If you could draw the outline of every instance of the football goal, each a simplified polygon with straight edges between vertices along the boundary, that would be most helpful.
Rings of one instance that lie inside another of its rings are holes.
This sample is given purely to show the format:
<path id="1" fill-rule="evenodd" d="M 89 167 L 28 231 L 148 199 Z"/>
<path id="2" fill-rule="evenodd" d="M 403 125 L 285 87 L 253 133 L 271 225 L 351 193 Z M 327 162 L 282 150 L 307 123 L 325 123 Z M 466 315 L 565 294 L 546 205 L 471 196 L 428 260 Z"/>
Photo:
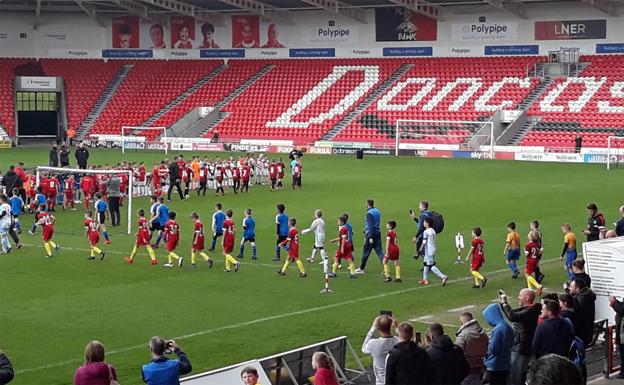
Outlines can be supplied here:
<path id="1" fill-rule="evenodd" d="M 442 145 L 457 146 L 457 150 L 476 151 L 482 151 L 483 148 L 493 156 L 495 143 L 494 130 L 494 124 L 489 121 L 462 121 L 440 120 L 421 120 L 401 119 L 396 121 L 395 136 L 396 155 L 398 156 L 400 148 L 408 143 L 431 146 Z"/>
<path id="2" fill-rule="evenodd" d="M 624 136 L 609 136 L 607 142 L 607 153 L 606 160 L 607 170 L 618 168 L 620 163 L 624 160 Z"/>
<path id="3" fill-rule="evenodd" d="M 144 126 L 121 126 L 121 145 L 122 153 L 125 153 L 125 150 L 164 150 L 166 155 L 168 152 L 167 131 L 167 127 L 157 126 L 150 127 Z"/>
<path id="4" fill-rule="evenodd" d="M 36 169 L 36 184 L 38 187 L 42 175 L 58 177 L 60 188 L 59 192 L 62 196 L 64 193 L 63 189 L 64 185 L 63 181 L 69 177 L 73 178 L 75 180 L 81 180 L 83 176 L 88 175 L 95 176 L 97 181 L 97 176 L 107 178 L 113 175 L 127 174 L 127 190 L 125 193 L 127 204 L 123 206 L 126 208 L 127 224 L 127 234 L 131 234 L 132 228 L 132 215 L 133 195 L 134 179 L 132 170 L 92 170 L 38 166 Z M 82 199 L 86 199 L 83 193 Z M 96 190 L 97 186 L 93 186 Z"/>

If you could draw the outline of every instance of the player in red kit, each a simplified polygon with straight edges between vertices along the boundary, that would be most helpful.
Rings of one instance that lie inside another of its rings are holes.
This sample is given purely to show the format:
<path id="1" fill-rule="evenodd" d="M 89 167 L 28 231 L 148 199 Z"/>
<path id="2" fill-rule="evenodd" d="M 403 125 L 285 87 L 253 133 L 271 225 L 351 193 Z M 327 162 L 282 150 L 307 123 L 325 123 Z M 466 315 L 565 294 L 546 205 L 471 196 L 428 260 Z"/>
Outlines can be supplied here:
<path id="1" fill-rule="evenodd" d="M 182 177 L 181 179 L 184 184 L 184 195 L 185 199 L 189 199 L 189 193 L 191 186 L 193 175 L 193 171 L 190 167 L 190 166 L 186 165 L 182 171 Z"/>
<path id="2" fill-rule="evenodd" d="M 162 193 L 161 188 L 160 172 L 159 174 L 160 167 L 159 164 L 155 164 L 153 168 L 152 169 L 152 184 L 154 195 L 158 196 Z"/>
<path id="3" fill-rule="evenodd" d="M 283 180 L 285 173 L 285 164 L 282 158 L 281 157 L 277 163 L 276 162 L 277 172 L 277 188 L 279 189 L 283 189 Z"/>
<path id="4" fill-rule="evenodd" d="M 151 236 L 150 232 L 149 223 L 145 215 L 145 209 L 139 209 L 137 214 L 138 216 L 137 226 L 137 231 L 135 240 L 135 244 L 132 251 L 130 256 L 123 257 L 128 264 L 132 264 L 138 252 L 138 248 L 142 247 L 146 248 L 151 259 L 151 265 L 157 265 L 158 263 L 154 252 L 150 244 L 150 240 Z"/>
<path id="5" fill-rule="evenodd" d="M 283 247 L 288 243 L 288 257 L 283 266 L 282 269 L 277 272 L 280 275 L 285 276 L 288 268 L 290 264 L 294 262 L 299 269 L 301 278 L 305 278 L 307 275 L 304 266 L 303 262 L 299 259 L 299 236 L 298 230 L 296 227 L 296 218 L 290 218 L 289 223 L 290 229 L 287 238 L 278 246 Z"/>
<path id="6" fill-rule="evenodd" d="M 36 216 L 37 220 L 32 229 L 30 233 L 34 235 L 37 227 L 40 226 L 42 227 L 42 239 L 44 243 L 44 247 L 46 251 L 46 257 L 51 259 L 53 250 L 58 254 L 61 247 L 51 240 L 54 233 L 54 229 L 55 217 L 47 212 L 45 205 L 39 205 L 39 212 Z"/>
<path id="7" fill-rule="evenodd" d="M 200 193 L 200 192 L 205 196 L 207 188 L 208 176 L 209 171 L 208 170 L 208 166 L 206 162 L 205 162 L 200 165 L 200 166 L 198 174 L 199 186 L 197 190 L 197 194 L 199 197 Z"/>
<path id="8" fill-rule="evenodd" d="M 164 228 L 165 248 L 168 253 L 168 263 L 162 266 L 170 268 L 173 267 L 173 261 L 174 259 L 178 261 L 178 267 L 182 267 L 183 262 L 184 258 L 179 256 L 174 252 L 179 243 L 180 235 L 180 230 L 179 225 L 176 221 L 176 215 L 175 211 L 169 211 L 169 220 L 165 224 Z"/>
<path id="9" fill-rule="evenodd" d="M 74 186 L 75 182 L 72 176 L 70 175 L 64 180 L 64 200 L 63 209 L 67 209 L 71 207 L 71 212 L 76 210 L 75 206 L 74 195 Z"/>
<path id="10" fill-rule="evenodd" d="M 205 260 L 209 268 L 212 268 L 214 260 L 209 257 L 204 251 L 205 247 L 205 243 L 204 226 L 197 212 L 191 212 L 191 220 L 193 220 L 193 225 L 194 229 L 193 233 L 191 253 L 191 266 L 196 268 L 196 259 L 198 254 Z"/>
<path id="11" fill-rule="evenodd" d="M 48 183 L 47 188 L 46 195 L 48 199 L 48 203 L 47 201 L 49 211 L 55 211 L 56 200 L 58 193 L 60 189 L 60 184 L 58 178 L 53 175 L 48 178 Z"/>
<path id="12" fill-rule="evenodd" d="M 469 252 L 466 258 L 466 262 L 472 258 L 470 266 L 471 275 L 473 275 L 474 279 L 474 283 L 473 288 L 484 288 L 487 282 L 487 278 L 483 276 L 480 272 L 481 268 L 485 262 L 484 249 L 484 242 L 481 238 L 482 231 L 480 227 L 475 227 L 472 231 L 472 236 L 473 238 Z"/>
<path id="13" fill-rule="evenodd" d="M 240 187 L 240 182 L 241 176 L 239 167 L 234 166 L 232 169 L 232 181 L 233 181 L 232 185 L 234 193 L 237 194 Z"/>
<path id="14" fill-rule="evenodd" d="M 89 202 L 94 194 L 95 186 L 95 178 L 91 175 L 88 174 L 81 177 L 80 186 L 83 194 L 84 200 L 84 206 L 86 210 L 89 208 Z"/>
<path id="15" fill-rule="evenodd" d="M 249 186 L 251 174 L 251 170 L 249 165 L 247 163 L 241 167 L 241 179 L 242 181 L 241 192 L 248 192 L 249 190 Z"/>
<path id="16" fill-rule="evenodd" d="M 216 191 L 215 196 L 219 196 L 218 195 L 220 191 L 222 195 L 225 195 L 224 187 L 223 187 L 225 175 L 225 169 L 222 164 L 220 164 L 216 166 L 215 175 L 215 181 Z"/>
<path id="17" fill-rule="evenodd" d="M 395 273 L 396 277 L 395 282 L 402 282 L 401 277 L 401 269 L 399 263 L 399 258 L 400 252 L 397 239 L 396 228 L 396 221 L 389 221 L 386 225 L 387 232 L 386 243 L 386 254 L 384 257 L 383 262 L 385 279 L 383 280 L 386 282 L 391 282 L 392 280 L 390 273 L 390 268 L 389 264 L 391 263 L 395 265 Z M 347 233 L 347 240 L 348 238 L 348 231 Z M 346 217 L 345 222 L 346 224 Z"/>
<path id="18" fill-rule="evenodd" d="M 240 264 L 231 254 L 234 248 L 235 240 L 235 224 L 232 219 L 233 213 L 232 209 L 228 209 L 225 214 L 226 214 L 226 218 L 223 224 L 222 233 L 223 231 L 222 244 L 223 254 L 225 258 L 225 268 L 224 272 L 231 272 L 231 266 L 234 265 L 235 273 L 240 269 Z"/>
<path id="19" fill-rule="evenodd" d="M 141 196 L 148 195 L 147 188 L 147 179 L 146 168 L 144 162 L 140 162 L 136 174 L 137 183 L 138 190 L 135 194 L 139 196 Z"/>
<path id="20" fill-rule="evenodd" d="M 270 188 L 272 191 L 276 189 L 277 185 L 278 172 L 277 165 L 274 159 L 272 159 L 270 164 L 269 165 L 269 171 L 268 169 L 269 174 L 269 178 L 271 182 L 271 186 Z"/>
<path id="21" fill-rule="evenodd" d="M 348 266 L 350 273 L 350 278 L 357 278 L 355 271 L 355 267 L 352 254 L 353 248 L 350 241 L 348 229 L 346 225 L 347 221 L 347 217 L 341 216 L 337 221 L 339 228 L 338 237 L 329 241 L 332 243 L 338 243 L 338 245 L 331 273 L 327 273 L 329 277 L 335 277 L 342 258 L 348 262 Z"/>
<path id="22" fill-rule="evenodd" d="M 537 288 L 537 293 L 540 297 L 542 294 L 543 287 L 533 276 L 539 265 L 539 260 L 541 256 L 541 247 L 539 234 L 535 231 L 530 231 L 528 238 L 528 242 L 525 247 L 525 253 L 527 259 L 525 269 L 525 276 L 527 283 L 529 289 Z"/>
<path id="23" fill-rule="evenodd" d="M 91 260 L 95 260 L 96 255 L 99 255 L 101 261 L 105 256 L 105 252 L 97 247 L 100 239 L 100 233 L 99 224 L 93 219 L 93 215 L 91 211 L 86 211 L 85 214 L 84 226 L 85 230 L 85 235 L 89 242 L 90 248 L 91 249 L 90 256 L 86 259 Z"/>

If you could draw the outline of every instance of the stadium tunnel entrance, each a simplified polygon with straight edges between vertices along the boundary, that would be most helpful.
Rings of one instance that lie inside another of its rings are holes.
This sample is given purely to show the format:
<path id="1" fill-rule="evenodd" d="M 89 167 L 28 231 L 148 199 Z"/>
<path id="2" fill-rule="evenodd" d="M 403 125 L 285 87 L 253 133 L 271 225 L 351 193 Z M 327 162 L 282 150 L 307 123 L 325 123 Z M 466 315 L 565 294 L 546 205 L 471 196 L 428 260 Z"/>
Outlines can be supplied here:
<path id="1" fill-rule="evenodd" d="M 15 76 L 15 118 L 16 136 L 20 142 L 24 139 L 50 138 L 59 139 L 64 136 L 66 121 L 64 90 L 63 79 L 58 77 L 36 76 Z"/>

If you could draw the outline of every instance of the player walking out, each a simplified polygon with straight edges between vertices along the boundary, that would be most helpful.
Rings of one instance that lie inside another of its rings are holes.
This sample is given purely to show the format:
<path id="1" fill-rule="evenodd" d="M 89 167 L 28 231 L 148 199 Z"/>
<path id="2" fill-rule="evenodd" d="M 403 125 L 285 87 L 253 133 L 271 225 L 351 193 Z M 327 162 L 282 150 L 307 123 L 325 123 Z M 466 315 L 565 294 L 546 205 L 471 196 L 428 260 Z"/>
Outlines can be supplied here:
<path id="1" fill-rule="evenodd" d="M 575 275 L 572 268 L 573 264 L 577 257 L 576 242 L 576 236 L 571 230 L 571 226 L 567 223 L 562 225 L 562 230 L 564 234 L 564 244 L 561 256 L 563 260 L 565 255 L 565 264 L 564 266 L 567 272 L 569 280 L 570 281 L 574 279 Z"/>
<path id="2" fill-rule="evenodd" d="M 138 252 L 138 248 L 145 246 L 151 259 L 151 265 L 157 265 L 158 263 L 154 252 L 150 244 L 150 230 L 147 219 L 145 217 L 145 212 L 143 209 L 139 209 L 137 213 L 138 217 L 138 224 L 136 236 L 135 244 L 132 251 L 130 256 L 124 257 L 124 259 L 128 264 L 132 264 Z M 158 223 L 157 219 L 155 223 Z"/>
<path id="3" fill-rule="evenodd" d="M 346 260 L 348 263 L 348 267 L 350 274 L 350 278 L 357 278 L 352 252 L 353 248 L 349 240 L 349 233 L 346 225 L 347 221 L 346 217 L 339 217 L 337 222 L 339 226 L 338 237 L 332 240 L 331 243 L 335 243 L 338 242 L 338 245 L 331 273 L 327 275 L 331 277 L 336 277 L 337 271 L 342 259 Z"/>
<path id="4" fill-rule="evenodd" d="M 422 285 L 428 285 L 428 275 L 431 270 L 442 280 L 442 286 L 445 286 L 448 279 L 448 277 L 442 273 L 436 265 L 435 257 L 436 251 L 436 245 L 435 243 L 436 233 L 432 226 L 433 226 L 433 220 L 430 216 L 424 219 L 425 230 L 423 233 L 423 243 L 421 247 L 421 253 L 424 249 L 424 259 L 423 278 L 419 283 Z"/>
<path id="5" fill-rule="evenodd" d="M 282 241 L 281 247 L 288 244 L 288 258 L 285 262 L 281 270 L 277 272 L 280 275 L 285 276 L 290 263 L 295 263 L 299 269 L 300 273 L 299 275 L 301 279 L 307 277 L 303 263 L 299 258 L 299 244 L 298 231 L 296 227 L 296 218 L 290 218 L 288 222 L 290 226 L 288 234 L 286 239 Z"/>
<path id="6" fill-rule="evenodd" d="M 214 251 L 216 246 L 217 238 L 223 236 L 223 224 L 226 218 L 223 212 L 221 203 L 216 203 L 215 208 L 215 212 L 213 213 L 212 220 L 211 229 L 212 227 L 213 237 L 211 245 L 208 251 Z"/>
<path id="7" fill-rule="evenodd" d="M 154 242 L 151 247 L 158 248 L 160 242 L 164 236 L 166 231 L 165 225 L 169 220 L 169 208 L 165 203 L 164 196 L 160 196 L 157 198 L 158 204 L 156 210 L 157 220 L 160 227 L 159 233 L 156 239 L 155 244 Z"/>
<path id="8" fill-rule="evenodd" d="M 399 263 L 399 254 L 400 252 L 397 239 L 396 228 L 396 221 L 389 221 L 386 225 L 387 232 L 386 243 L 386 254 L 383 259 L 385 282 L 391 282 L 392 280 L 390 273 L 390 268 L 389 264 L 391 263 L 395 265 L 395 275 L 396 277 L 395 282 L 402 282 L 401 277 L 401 269 Z"/>
<path id="9" fill-rule="evenodd" d="M 101 261 L 105 256 L 105 252 L 97 247 L 100 239 L 100 227 L 98 223 L 93 219 L 93 215 L 91 211 L 86 211 L 85 214 L 84 226 L 85 230 L 85 235 L 89 242 L 90 248 L 90 256 L 86 259 L 91 260 L 95 260 L 96 255 L 99 255 Z"/>
<path id="10" fill-rule="evenodd" d="M 105 239 L 104 243 L 109 244 L 111 243 L 107 229 L 105 225 L 105 221 L 107 216 L 108 205 L 106 201 L 102 197 L 101 193 L 99 192 L 95 194 L 96 201 L 94 205 L 96 209 L 97 213 L 97 222 L 100 226 L 100 228 Z"/>
<path id="11" fill-rule="evenodd" d="M 44 247 L 46 251 L 46 257 L 51 259 L 53 250 L 58 254 L 60 247 L 59 245 L 52 241 L 54 230 L 55 217 L 46 211 L 46 205 L 42 204 L 39 208 L 39 212 L 37 215 L 37 221 L 34 226 L 35 226 L 35 231 L 38 226 L 42 226 L 42 238 L 44 243 Z M 30 233 L 34 236 L 34 230 Z"/>
<path id="12" fill-rule="evenodd" d="M 505 248 L 503 254 L 506 259 L 507 265 L 510 269 L 512 273 L 512 278 L 516 279 L 520 273 L 518 268 L 517 263 L 520 257 L 520 237 L 516 230 L 516 226 L 515 222 L 510 222 L 507 226 L 508 231 Z"/>
<path id="13" fill-rule="evenodd" d="M 287 242 L 283 242 L 288 238 L 289 229 L 288 222 L 289 224 L 288 216 L 285 212 L 285 204 L 278 204 L 276 207 L 278 212 L 275 219 L 276 223 L 276 228 L 277 238 L 275 251 L 276 251 L 273 261 L 280 262 L 280 253 L 281 247 L 285 247 L 285 250 L 287 250 Z"/>
<path id="14" fill-rule="evenodd" d="M 480 269 L 485 262 L 484 251 L 484 242 L 481 237 L 482 231 L 478 226 L 472 229 L 472 235 L 473 239 L 471 245 L 470 251 L 466 257 L 466 261 L 472 259 L 470 262 L 470 269 L 471 273 L 474 278 L 474 283 L 473 288 L 484 288 L 487 282 L 487 278 L 480 273 Z"/>
<path id="15" fill-rule="evenodd" d="M 530 232 L 535 232 L 538 238 L 537 242 L 540 248 L 539 253 L 538 260 L 541 260 L 543 253 L 543 234 L 539 228 L 539 224 L 540 225 L 538 220 L 533 220 L 530 224 Z M 535 270 L 535 277 L 538 283 L 542 282 L 545 276 L 541 271 L 538 263 Z"/>
<path id="16" fill-rule="evenodd" d="M 169 220 L 165 224 L 164 228 L 165 248 L 168 253 L 167 257 L 168 259 L 168 263 L 162 266 L 169 268 L 173 267 L 173 259 L 177 260 L 178 264 L 178 267 L 182 267 L 183 262 L 184 258 L 179 256 L 175 252 L 175 250 L 178 245 L 179 241 L 179 225 L 176 221 L 176 211 L 169 211 Z"/>
<path id="17" fill-rule="evenodd" d="M 12 250 L 9 242 L 9 231 L 11 227 L 12 221 L 11 207 L 8 203 L 8 199 L 6 195 L 2 194 L 0 197 L 0 241 L 2 248 L 2 253 L 8 253 Z"/>
<path id="18" fill-rule="evenodd" d="M 246 242 L 250 242 L 252 247 L 252 255 L 251 259 L 256 261 L 257 257 L 256 253 L 255 230 L 255 221 L 252 215 L 252 209 L 248 207 L 245 211 L 245 216 L 242 222 L 243 232 L 243 238 L 241 241 L 239 254 L 238 254 L 237 258 L 244 258 L 244 251 Z"/>
<path id="19" fill-rule="evenodd" d="M 240 263 L 230 254 L 234 249 L 235 237 L 235 224 L 232 219 L 233 213 L 232 209 L 228 209 L 225 214 L 226 217 L 223 223 L 222 228 L 223 237 L 222 238 L 222 244 L 223 254 L 225 258 L 225 268 L 224 272 L 231 272 L 231 266 L 234 265 L 235 271 L 237 273 L 240 267 Z"/>
<path id="20" fill-rule="evenodd" d="M 24 208 L 24 202 L 19 193 L 19 189 L 15 188 L 13 190 L 13 195 L 8 202 L 11 208 L 11 213 L 13 217 L 13 226 L 17 233 L 21 233 L 21 223 L 19 218 Z"/>
<path id="21" fill-rule="evenodd" d="M 310 232 L 314 232 L 315 239 L 314 246 L 311 256 L 306 260 L 314 264 L 315 257 L 317 252 L 320 253 L 324 268 L 324 272 L 327 273 L 328 271 L 328 258 L 326 252 L 324 248 L 325 234 L 325 223 L 322 218 L 323 214 L 322 210 L 318 209 L 315 212 L 315 218 L 310 227 L 301 231 L 301 234 L 304 235 Z"/>
<path id="22" fill-rule="evenodd" d="M 69 209 L 72 211 L 76 210 L 75 206 L 74 191 L 74 186 L 75 182 L 72 176 L 70 174 L 64 181 L 64 201 L 63 206 L 64 210 Z"/>
<path id="23" fill-rule="evenodd" d="M 212 268 L 214 260 L 209 257 L 204 251 L 205 245 L 204 226 L 197 212 L 192 212 L 190 217 L 194 223 L 194 230 L 192 243 L 191 260 L 191 267 L 196 267 L 196 259 L 198 254 L 205 260 L 209 268 Z"/>
<path id="24" fill-rule="evenodd" d="M 534 231 L 529 233 L 528 242 L 525 247 L 525 252 L 527 259 L 525 270 L 525 275 L 527 283 L 527 287 L 530 289 L 537 288 L 537 294 L 541 297 L 543 287 L 531 274 L 536 273 L 536 269 L 539 264 L 539 257 L 541 252 L 541 248 L 539 242 L 539 235 Z"/>

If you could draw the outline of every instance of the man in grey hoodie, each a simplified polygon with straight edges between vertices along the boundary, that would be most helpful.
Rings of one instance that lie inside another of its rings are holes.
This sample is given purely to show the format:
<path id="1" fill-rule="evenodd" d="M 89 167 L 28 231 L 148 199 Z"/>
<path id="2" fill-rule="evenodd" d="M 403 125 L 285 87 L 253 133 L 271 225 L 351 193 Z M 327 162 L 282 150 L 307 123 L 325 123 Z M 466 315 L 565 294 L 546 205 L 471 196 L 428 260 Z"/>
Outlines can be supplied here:
<path id="1" fill-rule="evenodd" d="M 388 315 L 381 315 L 376 317 L 369 331 L 366 336 L 362 346 L 362 352 L 372 356 L 373 360 L 373 368 L 375 376 L 375 385 L 385 385 L 385 371 L 386 359 L 390 351 L 396 344 L 400 342 L 399 338 L 392 335 L 391 332 L 392 325 L 396 323 Z M 379 335 L 379 338 L 374 338 L 377 331 Z"/>
<path id="2" fill-rule="evenodd" d="M 488 348 L 489 338 L 477 320 L 473 318 L 472 313 L 466 312 L 460 316 L 460 327 L 456 334 L 455 344 L 463 349 L 465 355 L 470 367 L 470 374 L 462 381 L 462 385 L 480 385 L 484 368 L 483 359 L 487 352 Z"/>

